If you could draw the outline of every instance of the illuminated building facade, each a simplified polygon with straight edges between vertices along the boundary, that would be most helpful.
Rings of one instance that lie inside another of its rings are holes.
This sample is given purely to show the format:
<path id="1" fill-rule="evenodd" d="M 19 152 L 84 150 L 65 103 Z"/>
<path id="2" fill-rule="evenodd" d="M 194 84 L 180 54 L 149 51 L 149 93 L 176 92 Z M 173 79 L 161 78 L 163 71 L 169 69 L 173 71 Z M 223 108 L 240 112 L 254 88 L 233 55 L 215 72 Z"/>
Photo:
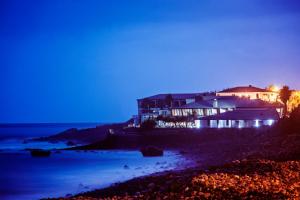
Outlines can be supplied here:
<path id="1" fill-rule="evenodd" d="M 197 128 L 258 128 L 264 126 L 272 126 L 275 122 L 279 120 L 279 115 L 276 109 L 270 108 L 256 108 L 254 109 L 240 109 L 206 117 L 201 118 L 197 120 L 196 121 Z"/>
<path id="2" fill-rule="evenodd" d="M 146 120 L 152 120 L 156 121 L 157 127 L 164 128 L 170 127 L 179 128 L 245 128 L 267 126 L 271 126 L 282 116 L 283 110 L 283 105 L 277 101 L 279 93 L 250 86 L 248 87 L 238 87 L 225 90 L 215 93 L 198 93 L 176 94 L 160 94 L 148 97 L 142 99 L 138 99 L 138 114 L 135 119 L 135 126 L 138 126 Z"/>
<path id="3" fill-rule="evenodd" d="M 215 97 L 215 93 L 183 93 L 179 94 L 160 94 L 152 96 L 137 100 L 138 106 L 138 121 L 141 123 L 146 120 L 151 119 L 155 119 L 159 116 L 171 116 L 172 114 L 172 109 L 170 108 L 177 107 L 178 107 L 190 104 L 203 99 L 209 99 Z"/>
<path id="4" fill-rule="evenodd" d="M 273 102 L 277 102 L 279 99 L 279 92 L 260 88 L 249 85 L 250 86 L 245 86 L 230 88 L 226 89 L 216 93 L 217 96 L 232 96 L 243 97 L 251 99 L 259 99 L 264 101 Z"/>

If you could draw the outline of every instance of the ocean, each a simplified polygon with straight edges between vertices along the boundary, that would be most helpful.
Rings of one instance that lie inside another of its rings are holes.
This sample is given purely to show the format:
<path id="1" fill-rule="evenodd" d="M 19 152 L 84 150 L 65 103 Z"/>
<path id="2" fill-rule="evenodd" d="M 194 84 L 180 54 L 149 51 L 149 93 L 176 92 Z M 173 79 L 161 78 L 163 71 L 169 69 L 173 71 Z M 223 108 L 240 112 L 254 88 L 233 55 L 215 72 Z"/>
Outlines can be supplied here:
<path id="1" fill-rule="evenodd" d="M 66 143 L 58 143 L 54 144 L 45 142 L 38 142 L 26 144 L 24 140 L 32 138 L 43 137 L 48 136 L 59 133 L 68 129 L 73 128 L 82 129 L 95 127 L 103 124 L 99 123 L 40 123 L 34 124 L 0 124 L 0 150 L 9 149 L 17 150 L 15 149 L 34 148 L 61 148 L 66 147 Z"/>
<path id="2" fill-rule="evenodd" d="M 30 152 L 23 150 L 26 148 L 40 148 L 53 149 L 65 147 L 67 144 L 61 143 L 50 144 L 46 142 L 23 143 L 24 139 L 52 135 L 70 128 L 85 128 L 94 127 L 100 124 L 25 124 L 5 125 L 3 123 L 0 127 L 0 199 L 11 200 L 18 199 L 31 200 L 50 197 L 62 197 L 68 195 L 73 195 L 82 192 L 98 188 L 106 187 L 114 183 L 124 181 L 135 177 L 142 176 L 157 172 L 174 169 L 180 163 L 189 162 L 178 153 L 170 151 L 166 151 L 163 157 L 144 158 L 139 151 L 121 151 L 117 150 L 109 151 L 52 151 L 51 157 L 31 157 Z"/>

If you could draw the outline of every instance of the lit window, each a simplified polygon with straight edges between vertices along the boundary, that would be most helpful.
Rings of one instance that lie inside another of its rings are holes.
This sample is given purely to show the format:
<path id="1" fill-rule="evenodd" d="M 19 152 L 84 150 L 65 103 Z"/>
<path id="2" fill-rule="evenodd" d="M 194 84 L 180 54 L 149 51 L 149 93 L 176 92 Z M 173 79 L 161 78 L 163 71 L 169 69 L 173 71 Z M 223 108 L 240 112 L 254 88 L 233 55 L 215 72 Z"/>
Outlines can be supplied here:
<path id="1" fill-rule="evenodd" d="M 200 128 L 200 120 L 195 120 L 195 124 L 196 128 Z"/>
<path id="2" fill-rule="evenodd" d="M 259 120 L 255 120 L 255 127 L 259 127 Z"/>
<path id="3" fill-rule="evenodd" d="M 240 128 L 244 128 L 245 126 L 245 121 L 243 120 L 238 120 L 238 125 L 239 123 L 238 127 Z"/>
<path id="4" fill-rule="evenodd" d="M 274 124 L 274 120 L 273 119 L 269 119 L 268 121 L 267 119 L 267 125 L 272 126 Z"/>

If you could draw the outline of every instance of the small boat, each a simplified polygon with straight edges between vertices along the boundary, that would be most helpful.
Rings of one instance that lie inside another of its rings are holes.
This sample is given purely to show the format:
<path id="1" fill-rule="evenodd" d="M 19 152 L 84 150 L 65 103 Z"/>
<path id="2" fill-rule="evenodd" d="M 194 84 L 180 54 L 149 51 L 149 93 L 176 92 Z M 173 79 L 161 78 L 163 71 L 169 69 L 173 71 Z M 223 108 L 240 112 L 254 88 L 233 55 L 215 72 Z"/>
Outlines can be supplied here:
<path id="1" fill-rule="evenodd" d="M 38 149 L 31 149 L 30 152 L 32 157 L 49 157 L 51 153 L 52 152 L 48 150 Z"/>
<path id="2" fill-rule="evenodd" d="M 163 156 L 163 150 L 159 148 L 150 146 L 150 147 L 143 148 L 140 150 L 143 156 L 146 157 L 152 157 L 159 156 Z"/>

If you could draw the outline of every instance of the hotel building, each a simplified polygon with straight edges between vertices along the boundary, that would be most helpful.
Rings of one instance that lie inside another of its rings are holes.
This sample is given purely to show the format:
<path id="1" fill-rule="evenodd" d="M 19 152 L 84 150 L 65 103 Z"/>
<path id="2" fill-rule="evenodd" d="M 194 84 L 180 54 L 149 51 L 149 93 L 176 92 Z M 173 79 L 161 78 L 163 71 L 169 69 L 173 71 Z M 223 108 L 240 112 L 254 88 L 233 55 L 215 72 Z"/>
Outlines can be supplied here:
<path id="1" fill-rule="evenodd" d="M 135 126 L 138 126 L 146 120 L 155 120 L 158 127 L 163 128 L 170 127 L 179 128 L 177 127 L 194 128 L 248 128 L 266 126 L 271 126 L 282 116 L 283 106 L 281 103 L 277 102 L 278 97 L 278 93 L 263 89 L 251 86 L 246 87 L 237 87 L 228 89 L 214 93 L 196 93 L 174 94 L 160 94 L 148 97 L 142 99 L 138 99 L 138 114 L 135 119 Z"/>

